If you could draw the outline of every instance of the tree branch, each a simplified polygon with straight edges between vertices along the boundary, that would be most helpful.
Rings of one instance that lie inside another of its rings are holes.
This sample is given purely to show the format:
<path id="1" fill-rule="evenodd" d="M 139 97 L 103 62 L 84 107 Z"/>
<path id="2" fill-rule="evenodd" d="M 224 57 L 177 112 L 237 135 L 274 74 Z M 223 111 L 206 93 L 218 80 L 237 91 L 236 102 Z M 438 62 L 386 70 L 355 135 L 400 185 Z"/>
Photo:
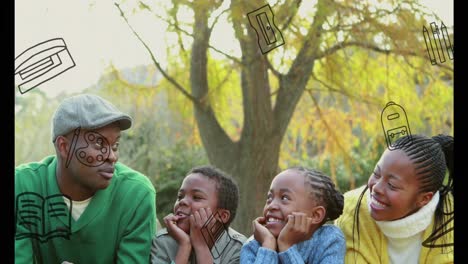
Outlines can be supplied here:
<path id="1" fill-rule="evenodd" d="M 227 59 L 228 58 L 234 62 L 240 65 L 242 65 L 242 63 L 239 59 L 224 52 L 218 49 L 217 48 L 210 45 L 208 45 L 209 48 L 215 51 L 220 54 L 224 55 Z"/>
<path id="2" fill-rule="evenodd" d="M 275 76 L 280 79 L 283 77 L 283 74 L 282 74 L 275 69 L 272 65 L 268 59 L 269 58 L 266 58 L 266 62 L 268 67 L 268 69 L 270 69 Z"/>
<path id="3" fill-rule="evenodd" d="M 314 104 L 317 109 L 317 111 L 321 121 L 322 121 L 330 135 L 333 138 L 337 145 L 340 150 L 341 150 L 345 157 L 346 158 L 352 161 L 353 159 L 344 148 L 340 143 L 339 139 L 329 125 L 324 116 L 320 108 L 318 103 L 312 94 L 311 91 L 308 91 L 308 93 Z"/>
<path id="4" fill-rule="evenodd" d="M 415 57 L 426 58 L 413 51 L 401 50 L 383 49 L 379 47 L 372 43 L 356 41 L 347 41 L 345 42 L 341 42 L 318 54 L 316 58 L 319 59 L 330 55 L 346 47 L 354 46 L 363 48 L 371 50 L 380 53 L 389 54 L 393 54 L 405 56 L 413 56 Z M 443 64 L 437 64 L 437 66 L 449 70 L 453 72 L 453 69 Z"/>
<path id="5" fill-rule="evenodd" d="M 118 3 L 114 3 L 114 4 L 118 9 L 120 12 L 120 14 L 134 34 L 144 46 L 149 53 L 153 62 L 157 68 L 168 81 L 186 97 L 190 100 L 195 104 L 197 105 L 200 103 L 194 97 L 187 92 L 185 88 L 181 85 L 165 71 L 163 70 L 161 66 L 155 58 L 153 53 L 146 43 L 145 43 L 139 35 L 133 28 L 130 24 L 124 13 L 120 7 Z"/>
<path id="6" fill-rule="evenodd" d="M 328 15 L 333 11 L 330 0 L 319 0 L 317 4 L 317 11 L 310 26 L 304 42 L 287 74 L 280 79 L 280 85 L 274 109 L 275 125 L 274 129 L 277 130 L 280 135 L 284 135 L 295 108 L 304 90 L 314 66 L 321 39 L 322 31 L 322 26 Z"/>
<path id="7" fill-rule="evenodd" d="M 217 23 L 220 16 L 221 17 L 225 12 L 229 11 L 229 8 L 227 8 L 221 12 L 218 16 L 216 16 L 212 24 L 209 28 L 210 33 L 211 33 L 214 27 Z"/>
<path id="8" fill-rule="evenodd" d="M 312 78 L 328 89 L 329 93 L 330 91 L 332 92 L 339 93 L 346 96 L 346 97 L 354 99 L 365 103 L 371 105 L 377 106 L 381 105 L 380 103 L 372 102 L 372 101 L 349 93 L 344 90 L 342 90 L 335 88 L 316 77 L 316 76 L 313 72 L 312 77 Z M 309 93 L 313 91 L 313 90 L 318 91 L 319 89 L 306 88 L 306 92 L 307 90 Z M 374 98 L 370 97 L 373 99 L 376 99 Z M 379 101 L 377 100 L 376 100 L 374 101 Z"/>
<path id="9" fill-rule="evenodd" d="M 218 90 L 219 89 L 228 81 L 230 76 L 231 76 L 232 72 L 234 69 L 234 67 L 230 67 L 227 73 L 226 72 L 226 76 L 223 79 L 213 90 L 214 91 Z"/>
<path id="10" fill-rule="evenodd" d="M 258 45 L 258 37 L 255 30 L 246 17 L 249 12 L 263 5 L 261 1 L 237 0 L 231 0 L 232 22 L 236 37 L 239 42 L 242 54 L 241 82 L 243 110 L 243 127 L 240 140 L 244 145 L 253 144 L 254 139 L 257 145 L 262 141 L 266 141 L 266 139 L 259 139 L 254 136 L 259 134 L 270 135 L 274 133 L 273 128 L 274 124 L 272 106 L 272 101 L 270 95 L 271 89 L 268 76 L 267 55 L 263 54 Z"/>
<path id="11" fill-rule="evenodd" d="M 190 79 L 192 95 L 203 103 L 200 105 L 195 105 L 195 115 L 201 138 L 210 162 L 214 164 L 222 164 L 225 159 L 233 160 L 237 153 L 236 145 L 221 126 L 210 104 L 208 94 L 209 89 L 207 69 L 208 65 L 207 51 L 211 32 L 208 26 L 208 21 L 209 11 L 207 7 L 202 5 L 194 5 L 193 8 L 195 16 L 195 21 L 193 27 L 193 34 L 194 40 L 192 46 L 190 70 Z"/>
<path id="12" fill-rule="evenodd" d="M 178 33 L 181 32 L 188 36 L 193 38 L 194 37 L 193 34 L 189 33 L 189 32 L 182 28 L 176 23 L 174 23 L 154 13 L 153 13 L 157 18 L 162 20 L 162 21 L 175 28 Z M 213 46 L 209 45 L 208 46 L 209 48 L 222 55 L 240 65 L 242 65 L 242 63 L 239 59 L 220 50 Z M 222 12 L 223 13 L 229 9 L 227 9 Z M 215 21 L 212 26 L 213 27 L 214 27 Z M 210 33 L 212 29 L 212 28 L 210 28 Z M 220 13 L 220 15 L 218 17 L 222 15 Z"/>
<path id="13" fill-rule="evenodd" d="M 176 32 L 178 39 L 178 41 L 179 45 L 182 51 L 182 53 L 184 57 L 184 61 L 188 61 L 187 56 L 188 58 L 187 53 L 185 47 L 183 43 L 181 30 L 176 30 L 175 34 Z M 174 19 L 174 24 L 176 28 L 181 29 L 179 26 L 179 22 L 177 18 L 178 5 L 174 5 L 175 12 L 170 12 L 171 15 L 171 13 L 173 14 L 172 18 Z"/>
<path id="14" fill-rule="evenodd" d="M 292 10 L 288 9 L 289 12 L 286 13 L 291 13 L 284 24 L 280 27 L 282 31 L 288 28 L 292 21 L 295 16 L 296 16 L 302 2 L 302 0 L 296 0 L 294 1 L 285 1 L 285 6 L 288 2 L 289 3 L 291 4 L 288 6 L 292 6 Z M 280 9 L 283 9 L 283 5 L 282 8 Z"/>

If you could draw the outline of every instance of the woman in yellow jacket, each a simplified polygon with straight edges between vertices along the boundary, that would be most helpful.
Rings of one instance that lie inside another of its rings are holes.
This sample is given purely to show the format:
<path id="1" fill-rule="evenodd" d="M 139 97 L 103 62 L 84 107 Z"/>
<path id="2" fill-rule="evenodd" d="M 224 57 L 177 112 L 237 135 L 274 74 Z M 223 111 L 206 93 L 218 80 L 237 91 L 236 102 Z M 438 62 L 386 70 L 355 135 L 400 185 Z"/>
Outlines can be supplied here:
<path id="1" fill-rule="evenodd" d="M 419 135 L 411 135 L 397 139 L 394 150 L 387 149 L 382 155 L 368 181 L 367 185 L 345 193 L 345 204 L 343 214 L 335 222 L 342 230 L 345 235 L 347 248 L 345 263 L 420 263 L 453 263 L 453 218 L 454 214 L 453 203 L 453 136 L 440 135 L 430 138 Z"/>

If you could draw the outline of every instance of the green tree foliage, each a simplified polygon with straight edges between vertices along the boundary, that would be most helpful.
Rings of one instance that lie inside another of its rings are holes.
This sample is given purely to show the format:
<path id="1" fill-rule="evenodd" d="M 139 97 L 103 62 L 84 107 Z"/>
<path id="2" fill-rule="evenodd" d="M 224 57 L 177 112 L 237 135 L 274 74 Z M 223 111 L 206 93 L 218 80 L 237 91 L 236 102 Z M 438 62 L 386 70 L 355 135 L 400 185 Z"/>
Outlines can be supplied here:
<path id="1" fill-rule="evenodd" d="M 49 98 L 39 89 L 34 89 L 23 95 L 21 95 L 16 88 L 15 93 L 15 166 L 25 162 L 38 161 L 42 160 L 47 155 L 51 155 L 55 154 L 55 150 L 52 144 L 51 129 L 52 115 L 59 103 L 58 99 Z"/>

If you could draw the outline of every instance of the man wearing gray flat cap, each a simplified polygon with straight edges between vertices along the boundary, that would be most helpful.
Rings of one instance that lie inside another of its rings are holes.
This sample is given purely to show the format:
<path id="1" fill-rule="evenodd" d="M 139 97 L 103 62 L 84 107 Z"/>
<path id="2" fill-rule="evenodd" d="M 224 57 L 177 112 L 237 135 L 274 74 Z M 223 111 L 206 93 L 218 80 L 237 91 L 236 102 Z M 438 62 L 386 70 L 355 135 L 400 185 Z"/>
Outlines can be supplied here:
<path id="1" fill-rule="evenodd" d="M 131 117 L 117 109 L 113 104 L 96 95 L 84 94 L 64 99 L 54 114 L 52 124 L 52 139 L 57 155 L 45 157 L 42 161 L 19 165 L 15 170 L 15 263 L 140 263 L 149 263 L 151 242 L 156 230 L 156 193 L 153 185 L 146 176 L 118 162 L 118 153 L 121 131 L 128 129 L 133 125 Z"/>

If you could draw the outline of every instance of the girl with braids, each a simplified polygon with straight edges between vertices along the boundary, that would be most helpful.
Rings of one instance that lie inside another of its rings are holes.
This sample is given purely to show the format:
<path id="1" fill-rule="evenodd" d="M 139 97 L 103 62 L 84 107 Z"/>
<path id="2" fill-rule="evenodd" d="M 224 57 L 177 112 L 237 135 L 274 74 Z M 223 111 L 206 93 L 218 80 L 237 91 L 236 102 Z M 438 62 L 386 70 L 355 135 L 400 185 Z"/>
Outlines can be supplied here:
<path id="1" fill-rule="evenodd" d="M 386 150 L 381 157 L 368 181 L 367 185 L 345 193 L 345 207 L 342 216 L 335 222 L 343 231 L 346 238 L 347 249 L 345 263 L 453 263 L 453 218 L 454 214 L 453 203 L 453 137 L 441 135 L 430 138 L 419 135 L 401 137 L 396 141 L 394 150 Z M 448 167 L 448 177 L 445 176 Z"/>
<path id="2" fill-rule="evenodd" d="M 324 223 L 335 219 L 342 213 L 344 199 L 342 194 L 336 189 L 334 184 L 329 177 L 318 171 L 298 167 L 285 170 L 279 174 L 273 179 L 267 198 L 262 217 L 256 218 L 253 222 L 253 236 L 243 245 L 241 252 L 240 263 L 244 264 L 251 263 L 285 264 L 290 263 L 324 263 L 331 264 L 344 262 L 345 248 L 345 240 L 340 228 Z"/>

